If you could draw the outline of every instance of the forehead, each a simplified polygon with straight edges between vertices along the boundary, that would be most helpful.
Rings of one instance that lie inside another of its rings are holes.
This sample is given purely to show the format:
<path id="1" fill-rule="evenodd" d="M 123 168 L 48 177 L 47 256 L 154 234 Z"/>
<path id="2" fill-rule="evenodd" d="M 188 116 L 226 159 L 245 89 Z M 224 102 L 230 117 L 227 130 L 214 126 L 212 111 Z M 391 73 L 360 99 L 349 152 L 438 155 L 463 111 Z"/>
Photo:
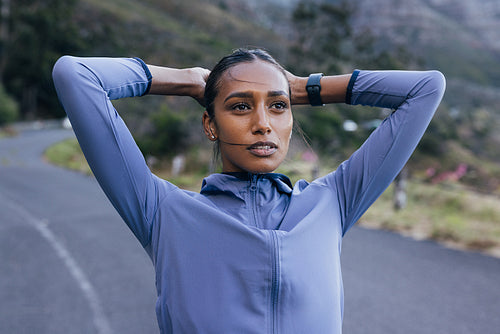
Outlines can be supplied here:
<path id="1" fill-rule="evenodd" d="M 229 94 L 236 91 L 246 91 L 250 90 L 257 91 L 279 91 L 277 90 L 288 92 L 289 88 L 288 82 L 283 72 L 276 66 L 270 63 L 259 60 L 251 62 L 241 63 L 230 68 L 221 77 L 219 95 L 222 96 Z"/>

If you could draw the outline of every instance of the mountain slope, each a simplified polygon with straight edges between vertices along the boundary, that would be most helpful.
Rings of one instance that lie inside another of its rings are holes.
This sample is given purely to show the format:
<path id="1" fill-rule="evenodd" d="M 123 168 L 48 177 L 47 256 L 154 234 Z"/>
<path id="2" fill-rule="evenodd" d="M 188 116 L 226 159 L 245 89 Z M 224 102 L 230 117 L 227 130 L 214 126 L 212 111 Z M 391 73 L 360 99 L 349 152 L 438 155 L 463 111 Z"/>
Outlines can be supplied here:
<path id="1" fill-rule="evenodd" d="M 103 40 L 96 43 L 95 53 L 126 53 L 146 56 L 152 60 L 177 66 L 188 66 L 199 65 L 211 67 L 217 59 L 226 54 L 233 48 L 248 45 L 259 45 L 270 49 L 280 50 L 275 46 L 283 44 L 282 39 L 270 30 L 250 20 L 241 19 L 230 13 L 222 6 L 199 0 L 174 1 L 150 0 L 139 1 L 127 0 L 80 0 L 82 26 L 91 25 L 90 29 L 97 31 Z M 106 49 L 106 41 L 113 45 Z"/>
<path id="2" fill-rule="evenodd" d="M 500 94 L 500 39 L 495 38 L 498 33 L 500 12 L 498 0 L 484 0 L 471 6 L 468 0 L 350 0 L 349 5 L 353 8 L 352 21 L 357 33 L 368 27 L 376 39 L 377 47 L 389 50 L 402 46 L 424 61 L 421 69 L 428 68 L 441 70 L 447 76 L 448 88 L 440 110 L 423 140 L 422 146 L 434 148 L 437 153 L 427 165 L 434 164 L 443 170 L 455 168 L 460 162 L 470 165 L 471 184 L 492 184 L 487 188 L 493 192 L 500 183 L 500 172 L 496 164 L 485 164 L 483 158 L 497 163 L 500 158 L 497 153 L 500 137 L 497 130 L 500 126 L 500 114 L 497 101 Z M 285 63 L 293 35 L 291 14 L 299 0 L 205 0 L 146 0 L 139 2 L 131 0 L 80 0 L 82 29 L 99 32 L 100 39 L 91 53 L 102 55 L 137 55 L 146 58 L 149 62 L 174 66 L 198 66 L 212 67 L 216 60 L 238 46 L 256 46 L 268 48 L 280 62 Z M 177 111 L 183 108 L 179 101 L 175 100 Z M 138 120 L 146 116 L 133 111 Z M 461 148 L 461 154 L 457 153 L 456 146 Z M 329 0 L 337 4 L 341 0 Z M 422 161 L 428 157 L 419 156 Z"/>
<path id="3" fill-rule="evenodd" d="M 427 63 L 440 68 L 453 77 L 472 80 L 480 84 L 500 86 L 500 69 L 496 65 L 500 59 L 500 40 L 497 35 L 500 30 L 500 3 L 495 0 L 486 0 L 474 3 L 464 0 L 356 0 L 356 10 L 354 14 L 354 21 L 359 29 L 370 28 L 375 35 L 381 37 L 390 44 L 404 45 Z"/>

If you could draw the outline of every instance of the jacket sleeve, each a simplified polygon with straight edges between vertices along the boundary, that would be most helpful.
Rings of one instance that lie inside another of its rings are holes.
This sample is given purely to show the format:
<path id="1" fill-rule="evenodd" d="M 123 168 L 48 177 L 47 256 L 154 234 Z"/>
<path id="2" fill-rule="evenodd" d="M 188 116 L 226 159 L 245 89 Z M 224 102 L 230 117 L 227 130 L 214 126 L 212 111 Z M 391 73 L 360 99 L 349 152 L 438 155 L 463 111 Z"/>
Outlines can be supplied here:
<path id="1" fill-rule="evenodd" d="M 58 96 L 70 120 L 83 152 L 97 180 L 112 204 L 144 247 L 150 243 L 151 222 L 158 204 L 157 179 L 150 171 L 131 134 L 113 106 L 110 100 L 145 95 L 151 85 L 151 74 L 142 60 L 129 58 L 81 58 L 65 56 L 56 61 L 53 71 L 53 78 Z"/>
<path id="2" fill-rule="evenodd" d="M 393 113 L 383 121 L 358 150 L 334 172 L 326 176 L 325 180 L 331 188 L 336 190 L 340 208 L 343 234 L 354 224 L 389 185 L 404 166 L 418 144 L 433 116 L 442 98 L 445 88 L 445 78 L 439 71 L 355 71 L 351 77 L 346 96 L 346 103 L 354 105 L 358 104 L 392 109 Z"/>

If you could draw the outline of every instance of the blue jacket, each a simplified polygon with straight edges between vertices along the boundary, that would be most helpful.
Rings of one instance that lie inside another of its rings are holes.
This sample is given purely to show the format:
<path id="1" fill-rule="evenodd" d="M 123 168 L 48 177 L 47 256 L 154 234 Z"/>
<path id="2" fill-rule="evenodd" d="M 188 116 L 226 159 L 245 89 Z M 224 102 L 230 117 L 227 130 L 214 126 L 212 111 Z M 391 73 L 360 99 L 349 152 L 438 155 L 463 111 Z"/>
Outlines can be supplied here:
<path id="1" fill-rule="evenodd" d="M 285 175 L 277 174 L 215 174 L 205 178 L 200 194 L 181 189 L 151 173 L 127 128 L 109 100 L 144 95 L 150 86 L 151 76 L 147 67 L 140 59 L 79 58 L 64 56 L 56 63 L 53 74 L 56 89 L 91 168 L 105 193 L 152 259 L 156 273 L 157 300 L 156 311 L 161 333 L 287 333 L 342 333 L 343 293 L 340 259 L 342 237 L 393 180 L 412 153 L 430 121 L 443 95 L 445 82 L 440 72 L 370 71 L 355 71 L 349 84 L 345 102 L 394 109 L 393 113 L 375 130 L 361 147 L 335 171 L 310 183 L 300 180 L 293 186 Z"/>

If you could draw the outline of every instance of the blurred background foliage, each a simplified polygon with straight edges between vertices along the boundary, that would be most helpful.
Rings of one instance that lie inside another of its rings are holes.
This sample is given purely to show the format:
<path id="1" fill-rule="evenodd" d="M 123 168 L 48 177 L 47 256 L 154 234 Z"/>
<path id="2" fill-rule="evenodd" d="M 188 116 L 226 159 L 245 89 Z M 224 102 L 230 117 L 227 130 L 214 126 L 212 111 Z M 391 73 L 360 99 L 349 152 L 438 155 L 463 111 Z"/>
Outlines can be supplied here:
<path id="1" fill-rule="evenodd" d="M 406 0 L 397 2 L 386 0 L 321 1 L 277 0 L 248 1 L 236 0 L 106 0 L 0 0 L 0 125 L 17 120 L 35 120 L 64 117 L 64 112 L 58 103 L 51 79 L 51 69 L 57 58 L 64 54 L 87 56 L 139 56 L 148 63 L 179 67 L 201 66 L 211 68 L 220 57 L 241 46 L 255 46 L 267 49 L 287 68 L 298 74 L 306 75 L 312 72 L 349 73 L 354 69 L 439 69 L 448 78 L 448 89 L 439 111 L 409 164 L 410 173 L 427 178 L 426 170 L 432 168 L 436 174 L 452 171 L 460 164 L 467 164 L 468 171 L 460 181 L 481 191 L 496 192 L 500 191 L 500 159 L 496 149 L 500 143 L 498 99 L 500 90 L 500 48 L 494 32 L 500 14 L 494 0 L 485 0 L 471 10 L 467 0 Z M 171 157 L 188 148 L 209 148 L 200 127 L 202 109 L 192 100 L 173 97 L 149 97 L 142 99 L 129 99 L 115 103 L 137 139 L 143 151 L 158 157 Z M 300 107 L 295 109 L 295 118 L 307 135 L 314 150 L 324 159 L 342 160 L 358 147 L 389 111 L 342 105 L 330 105 L 323 108 Z"/>

